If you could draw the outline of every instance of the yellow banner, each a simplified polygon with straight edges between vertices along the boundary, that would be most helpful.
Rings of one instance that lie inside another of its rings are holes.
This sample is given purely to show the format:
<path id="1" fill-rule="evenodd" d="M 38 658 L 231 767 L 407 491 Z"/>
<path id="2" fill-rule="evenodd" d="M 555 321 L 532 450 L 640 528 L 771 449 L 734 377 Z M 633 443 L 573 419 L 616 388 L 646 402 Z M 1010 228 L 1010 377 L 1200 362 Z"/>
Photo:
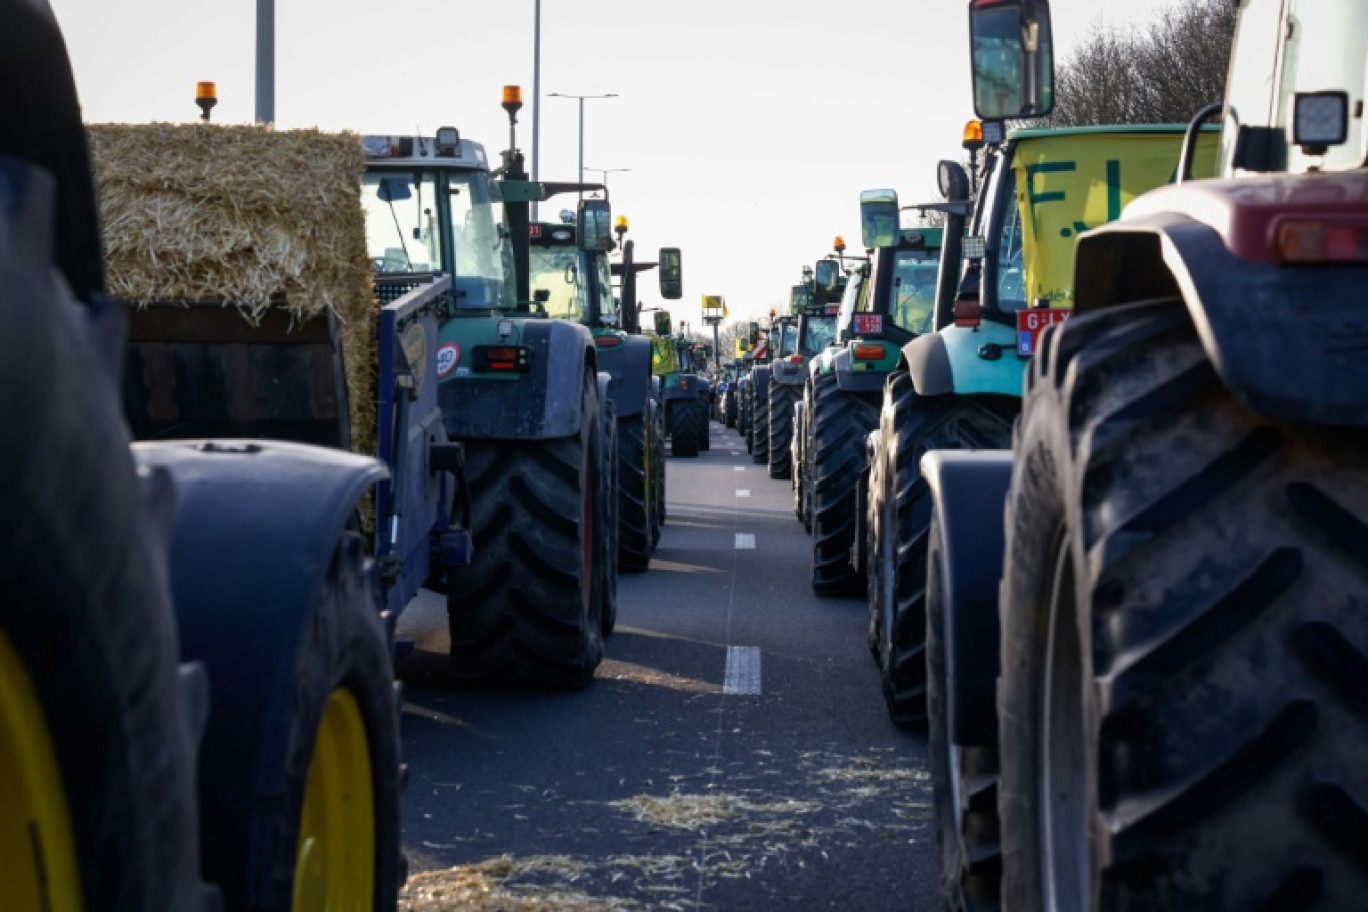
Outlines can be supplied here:
<path id="1" fill-rule="evenodd" d="M 1174 179 L 1182 143 L 1182 133 L 1147 133 L 1074 134 L 1022 138 L 1013 157 L 1018 222 L 1025 230 L 1004 246 L 1000 294 L 1005 305 L 1024 294 L 1025 305 L 1045 297 L 1055 306 L 1072 305 L 1074 245 L 1078 234 L 1119 217 L 1123 208 L 1135 197 Z M 1213 132 L 1201 135 L 1194 164 L 1194 177 L 1213 176 L 1218 135 Z M 1025 274 L 1024 290 L 1021 286 L 1020 270 L 1024 260 Z"/>
<path id="2" fill-rule="evenodd" d="M 654 335 L 648 333 L 651 343 L 652 367 L 652 374 L 659 376 L 674 372 L 675 368 L 675 362 L 672 345 L 670 339 Z"/>

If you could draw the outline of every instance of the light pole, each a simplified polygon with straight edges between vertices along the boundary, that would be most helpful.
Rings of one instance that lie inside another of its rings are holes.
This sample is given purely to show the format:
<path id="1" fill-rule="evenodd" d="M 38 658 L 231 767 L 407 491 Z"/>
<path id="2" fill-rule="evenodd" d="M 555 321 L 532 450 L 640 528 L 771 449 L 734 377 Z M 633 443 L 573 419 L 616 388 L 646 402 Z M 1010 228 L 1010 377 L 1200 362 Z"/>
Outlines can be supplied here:
<path id="1" fill-rule="evenodd" d="M 539 119 L 540 97 L 540 57 L 541 35 L 541 0 L 535 0 L 534 7 L 534 76 L 532 117 L 533 121 L 532 150 L 532 182 L 536 184 L 539 180 Z M 535 222 L 538 218 L 538 204 L 535 200 L 531 206 L 531 220 Z"/>
<path id="2" fill-rule="evenodd" d="M 584 168 L 584 100 L 614 98 L 618 97 L 615 93 L 586 95 L 580 94 L 548 93 L 548 97 L 570 98 L 578 100 L 579 114 L 579 175 L 578 182 L 583 182 Z M 579 195 L 582 200 L 582 190 Z"/>
<path id="3" fill-rule="evenodd" d="M 582 170 L 595 171 L 601 173 L 601 182 L 607 189 L 607 174 L 612 173 L 621 173 L 630 172 L 634 169 L 628 168 L 601 168 L 589 167 Z"/>

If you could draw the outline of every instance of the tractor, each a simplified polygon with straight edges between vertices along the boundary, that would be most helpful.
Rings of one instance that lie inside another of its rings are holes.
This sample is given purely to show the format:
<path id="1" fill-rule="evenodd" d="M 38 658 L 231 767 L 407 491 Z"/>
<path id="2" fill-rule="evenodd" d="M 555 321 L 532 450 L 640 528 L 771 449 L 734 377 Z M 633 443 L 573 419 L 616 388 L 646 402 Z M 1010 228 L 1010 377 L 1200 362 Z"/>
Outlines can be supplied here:
<path id="1" fill-rule="evenodd" d="M 1368 859 L 1354 847 L 1368 802 L 1368 746 L 1360 687 L 1368 672 L 1368 619 L 1359 602 L 1368 580 L 1362 543 L 1368 524 L 1368 356 L 1357 342 L 1368 263 L 1368 137 L 1360 113 L 1368 61 L 1368 10 L 1360 3 L 1251 0 L 1240 4 L 1224 100 L 1195 113 L 1171 184 L 1134 199 L 1116 220 L 1079 235 L 1073 254 L 1073 316 L 1036 339 L 1010 450 L 927 453 L 921 470 L 934 499 L 927 549 L 928 694 L 936 827 L 946 908 L 1000 904 L 1009 909 L 1258 908 L 1355 908 L 1368 890 Z M 1049 5 L 1045 0 L 970 4 L 975 108 L 985 118 L 1024 118 L 1048 114 L 1054 94 Z M 1220 121 L 1216 179 L 1191 177 L 1203 123 Z"/>
<path id="2" fill-rule="evenodd" d="M 652 372 L 659 378 L 666 433 L 670 440 L 670 451 L 672 456 L 690 458 L 709 449 L 709 422 L 706 380 L 698 373 L 692 343 L 687 336 L 683 322 L 676 336 L 669 311 L 656 311 L 654 315 L 655 333 L 650 336 L 652 347 Z"/>
<path id="3" fill-rule="evenodd" d="M 936 329 L 905 343 L 885 384 L 879 427 L 867 439 L 869 495 L 857 540 L 865 554 L 869 608 L 869 640 L 891 719 L 906 726 L 925 723 L 925 556 L 932 501 L 920 475 L 920 459 L 927 450 L 1003 448 L 1010 444 L 1012 423 L 1020 407 L 1022 379 L 1041 330 L 1071 314 L 1073 238 L 1081 231 L 1116 218 L 1126 201 L 1171 179 L 1181 150 L 1182 126 L 1140 126 L 1012 130 L 1003 138 L 1000 123 L 966 125 L 964 144 L 976 153 L 986 138 L 977 204 L 969 211 L 969 179 L 957 162 L 944 161 L 937 170 L 944 201 L 918 208 L 945 211 L 947 238 L 967 236 L 962 247 L 953 240 L 943 248 L 936 297 Z M 896 191 L 882 190 L 862 193 L 862 222 L 867 246 L 891 244 L 899 210 Z M 1207 134 L 1199 147 L 1205 172 L 1214 164 L 1215 135 Z"/>
<path id="4" fill-rule="evenodd" d="M 577 321 L 589 329 L 597 348 L 598 368 L 610 376 L 607 391 L 616 413 L 617 487 L 617 554 L 620 569 L 636 571 L 647 569 L 659 534 L 658 502 L 663 499 L 655 490 L 664 483 L 664 442 L 652 393 L 651 342 L 639 333 L 636 276 L 658 264 L 635 262 L 633 242 L 622 240 L 628 225 L 620 216 L 614 226 L 622 256 L 620 262 L 610 263 L 607 251 L 584 251 L 577 246 L 573 212 L 565 212 L 561 224 L 535 223 L 530 226 L 530 284 L 533 298 L 550 318 Z M 680 256 L 675 248 L 660 251 L 660 293 L 667 299 L 681 296 Z M 621 308 L 613 300 L 612 274 L 619 274 L 623 292 Z"/>

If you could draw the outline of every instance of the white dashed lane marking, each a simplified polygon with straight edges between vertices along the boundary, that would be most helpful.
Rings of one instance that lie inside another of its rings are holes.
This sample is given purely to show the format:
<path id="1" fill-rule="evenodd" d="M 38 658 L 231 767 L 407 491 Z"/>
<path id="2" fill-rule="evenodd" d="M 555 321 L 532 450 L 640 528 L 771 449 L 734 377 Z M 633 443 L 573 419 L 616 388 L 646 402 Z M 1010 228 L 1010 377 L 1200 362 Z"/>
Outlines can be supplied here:
<path id="1" fill-rule="evenodd" d="M 751 533 L 736 533 L 735 538 L 735 549 L 748 549 L 752 550 L 756 548 L 756 544 L 755 535 Z"/>
<path id="2" fill-rule="evenodd" d="M 747 489 L 739 489 L 735 492 L 737 497 L 749 497 L 751 492 Z"/>
<path id="3" fill-rule="evenodd" d="M 723 693 L 735 695 L 761 695 L 761 667 L 760 648 L 754 647 L 729 646 L 727 650 Z"/>

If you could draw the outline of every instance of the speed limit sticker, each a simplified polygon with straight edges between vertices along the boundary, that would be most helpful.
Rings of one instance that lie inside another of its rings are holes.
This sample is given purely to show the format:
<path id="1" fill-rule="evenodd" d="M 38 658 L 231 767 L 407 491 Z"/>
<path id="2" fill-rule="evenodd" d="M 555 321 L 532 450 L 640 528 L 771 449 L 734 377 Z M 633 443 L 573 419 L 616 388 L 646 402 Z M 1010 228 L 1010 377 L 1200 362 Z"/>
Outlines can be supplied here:
<path id="1" fill-rule="evenodd" d="M 460 350 L 458 345 L 449 343 L 441 346 L 437 352 L 437 377 L 442 378 L 448 375 L 458 365 L 460 358 Z"/>

